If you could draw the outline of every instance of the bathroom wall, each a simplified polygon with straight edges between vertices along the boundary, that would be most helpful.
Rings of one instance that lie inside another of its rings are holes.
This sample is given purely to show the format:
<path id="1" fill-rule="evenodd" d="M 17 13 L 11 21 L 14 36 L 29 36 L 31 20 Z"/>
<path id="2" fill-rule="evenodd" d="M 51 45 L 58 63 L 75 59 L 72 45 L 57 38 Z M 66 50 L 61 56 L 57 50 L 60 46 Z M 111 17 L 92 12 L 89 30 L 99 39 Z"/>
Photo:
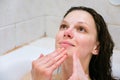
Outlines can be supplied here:
<path id="1" fill-rule="evenodd" d="M 26 43 L 28 43 L 41 37 L 42 35 L 43 37 L 44 31 L 44 12 L 46 12 L 42 10 L 43 6 L 40 7 L 41 3 L 42 4 L 39 0 L 33 1 L 35 0 L 0 0 L 0 54 L 2 54 L 9 50 L 10 50 L 18 46 L 20 46 Z"/>
<path id="2" fill-rule="evenodd" d="M 97 11 L 104 17 L 108 25 L 108 27 L 115 43 L 116 44 L 115 47 L 116 49 L 120 49 L 120 36 L 119 38 L 120 30 L 120 14 L 119 16 L 120 10 L 120 6 L 115 6 L 109 3 L 109 0 L 69 0 L 0 0 L 0 54 L 2 54 L 9 50 L 10 50 L 16 47 L 32 41 L 37 39 L 44 35 L 44 33 L 45 31 L 47 35 L 51 37 L 55 37 L 55 33 L 56 33 L 59 27 L 60 22 L 65 12 L 72 6 L 86 6 L 94 8 Z"/>
<path id="3" fill-rule="evenodd" d="M 65 12 L 72 6 L 86 6 L 90 7 L 94 9 L 101 14 L 104 18 L 108 26 L 108 28 L 113 39 L 115 43 L 115 49 L 120 49 L 120 35 L 119 37 L 120 31 L 120 14 L 119 16 L 120 10 L 120 5 L 116 6 L 110 3 L 109 0 L 96 0 L 98 1 L 94 0 L 61 0 L 57 1 L 54 0 L 50 1 L 51 2 L 47 1 L 45 2 L 50 4 L 48 5 L 47 5 L 45 9 L 47 10 L 46 13 L 46 14 L 50 16 L 47 16 L 46 23 L 47 35 L 54 37 L 57 29 L 59 28 L 60 21 L 62 18 Z M 52 28 L 52 29 L 49 28 L 53 27 Z M 53 30 L 54 28 L 54 32 Z"/>

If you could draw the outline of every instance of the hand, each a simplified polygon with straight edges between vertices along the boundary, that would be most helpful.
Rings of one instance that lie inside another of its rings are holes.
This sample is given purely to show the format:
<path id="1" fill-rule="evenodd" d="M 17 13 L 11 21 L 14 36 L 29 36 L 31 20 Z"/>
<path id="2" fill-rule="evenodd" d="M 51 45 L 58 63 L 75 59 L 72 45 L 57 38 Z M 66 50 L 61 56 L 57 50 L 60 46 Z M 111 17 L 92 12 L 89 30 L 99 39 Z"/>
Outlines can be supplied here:
<path id="1" fill-rule="evenodd" d="M 88 75 L 86 75 L 81 64 L 79 59 L 76 53 L 74 53 L 73 56 L 73 73 L 72 74 L 68 80 L 89 80 Z"/>
<path id="2" fill-rule="evenodd" d="M 62 49 L 58 49 L 55 51 L 45 56 L 44 55 L 40 55 L 40 56 L 36 61 L 35 59 L 32 63 L 32 72 L 31 70 L 32 74 L 32 80 L 52 80 L 52 75 L 54 70 L 60 66 L 62 62 L 66 59 L 67 56 L 66 51 L 63 47 Z"/>

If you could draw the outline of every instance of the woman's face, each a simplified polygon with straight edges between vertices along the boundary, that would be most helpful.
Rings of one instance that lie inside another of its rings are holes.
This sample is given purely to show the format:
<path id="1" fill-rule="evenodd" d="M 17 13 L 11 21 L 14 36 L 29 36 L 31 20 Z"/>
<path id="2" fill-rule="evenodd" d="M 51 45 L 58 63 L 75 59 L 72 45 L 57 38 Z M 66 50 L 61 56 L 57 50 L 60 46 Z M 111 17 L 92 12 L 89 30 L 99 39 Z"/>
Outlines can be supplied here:
<path id="1" fill-rule="evenodd" d="M 95 23 L 93 18 L 88 12 L 81 10 L 76 10 L 71 12 L 63 19 L 63 20 L 61 24 L 58 32 L 56 36 L 56 48 L 60 48 L 62 47 L 66 48 L 67 52 L 69 56 L 73 56 L 71 55 L 75 53 L 82 59 L 83 57 L 83 59 L 87 57 L 92 55 L 93 54 L 97 54 L 97 45 L 98 47 L 97 35 Z"/>

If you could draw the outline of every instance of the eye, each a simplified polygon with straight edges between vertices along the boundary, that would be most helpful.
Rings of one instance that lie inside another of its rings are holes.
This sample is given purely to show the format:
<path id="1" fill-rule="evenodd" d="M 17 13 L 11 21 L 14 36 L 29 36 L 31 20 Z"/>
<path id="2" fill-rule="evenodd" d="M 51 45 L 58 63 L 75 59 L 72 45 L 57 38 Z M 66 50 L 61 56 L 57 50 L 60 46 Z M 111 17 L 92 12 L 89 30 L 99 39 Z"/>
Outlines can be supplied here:
<path id="1" fill-rule="evenodd" d="M 65 30 L 69 27 L 65 24 L 61 24 L 60 26 L 60 30 Z"/>
<path id="2" fill-rule="evenodd" d="M 78 31 L 81 32 L 86 32 L 86 30 L 83 26 L 79 26 Z"/>

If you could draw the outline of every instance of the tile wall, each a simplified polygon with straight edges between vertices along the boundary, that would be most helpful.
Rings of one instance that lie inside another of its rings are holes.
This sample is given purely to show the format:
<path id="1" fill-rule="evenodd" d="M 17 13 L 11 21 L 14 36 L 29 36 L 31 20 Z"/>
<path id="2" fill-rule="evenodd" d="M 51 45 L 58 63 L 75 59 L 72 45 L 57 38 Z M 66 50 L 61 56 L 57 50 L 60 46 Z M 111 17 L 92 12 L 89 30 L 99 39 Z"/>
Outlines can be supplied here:
<path id="1" fill-rule="evenodd" d="M 0 3 L 0 55 L 11 49 L 15 48 L 16 47 L 37 39 L 44 35 L 44 33 L 45 31 L 47 35 L 51 37 L 55 37 L 55 32 L 56 34 L 59 27 L 60 22 L 65 12 L 72 6 L 86 6 L 94 8 L 97 11 L 104 17 L 108 25 L 108 27 L 112 36 L 114 41 L 115 41 L 116 46 L 115 47 L 116 49 L 120 49 L 120 36 L 119 38 L 120 30 L 120 14 L 119 16 L 120 10 L 120 6 L 115 6 L 109 3 L 109 0 L 69 0 L 1 0 Z"/>

